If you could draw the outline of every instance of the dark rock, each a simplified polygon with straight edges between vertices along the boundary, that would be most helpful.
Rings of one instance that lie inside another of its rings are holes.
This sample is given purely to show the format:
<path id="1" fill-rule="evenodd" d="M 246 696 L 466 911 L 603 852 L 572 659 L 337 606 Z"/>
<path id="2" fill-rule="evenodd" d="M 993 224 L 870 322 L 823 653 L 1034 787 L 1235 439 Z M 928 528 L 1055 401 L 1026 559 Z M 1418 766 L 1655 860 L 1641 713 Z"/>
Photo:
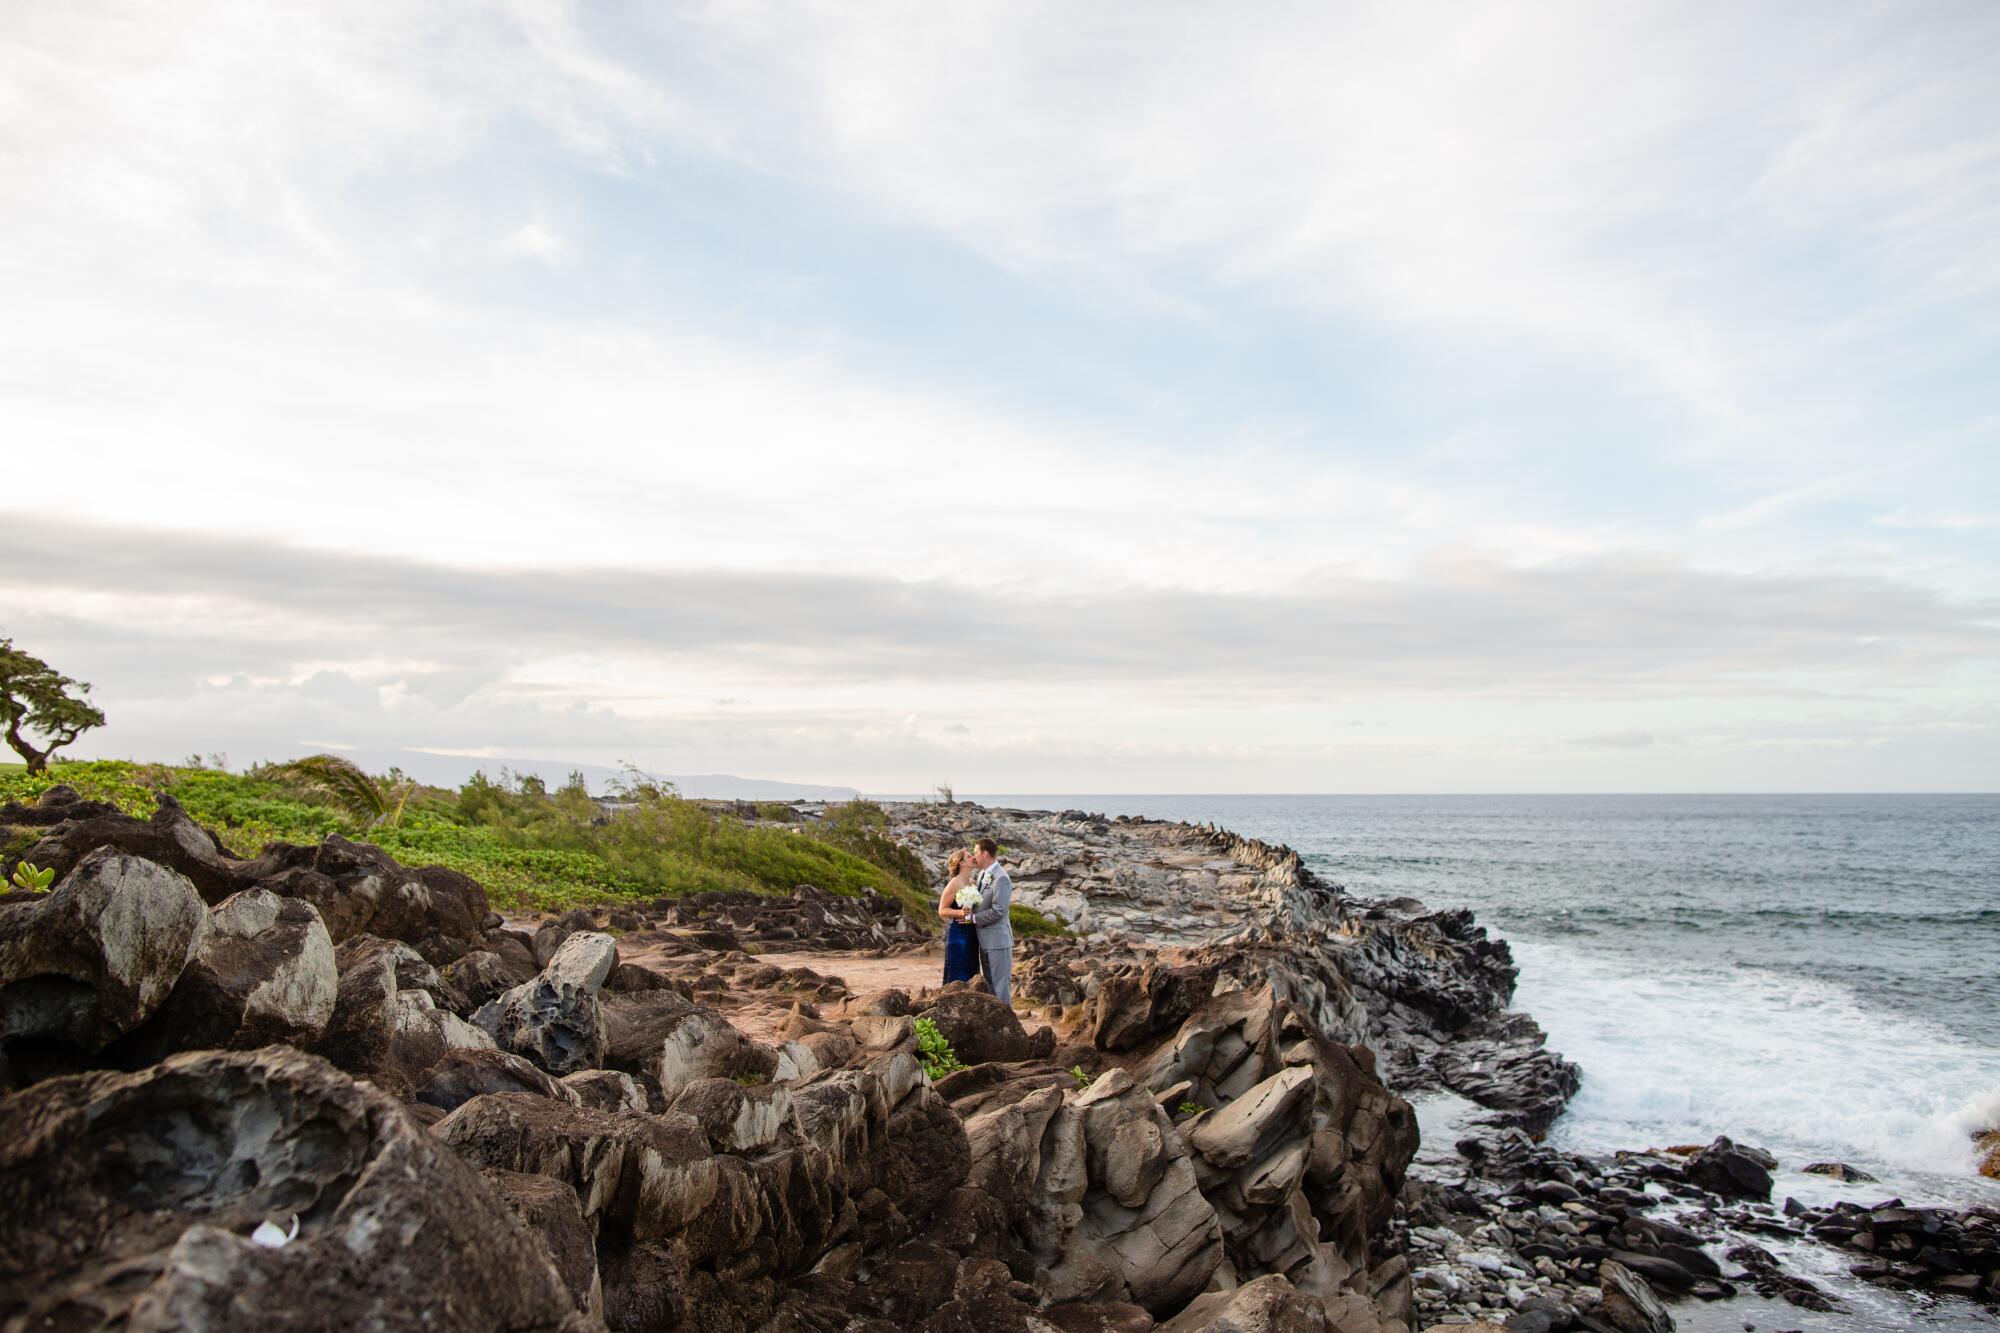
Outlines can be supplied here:
<path id="1" fill-rule="evenodd" d="M 1836 1162 L 1822 1162 L 1807 1165 L 1801 1168 L 1805 1173 L 1820 1175 L 1846 1182 L 1875 1182 L 1877 1178 L 1848 1164 Z"/>
<path id="2" fill-rule="evenodd" d="M 528 1093 L 575 1104 L 580 1101 L 578 1095 L 520 1056 L 493 1049 L 450 1049 L 412 1082 L 413 1099 L 448 1112 L 477 1097 L 498 1092 Z"/>
<path id="3" fill-rule="evenodd" d="M 545 1176 L 498 1170 L 481 1172 L 491 1190 L 532 1235 L 539 1237 L 578 1312 L 597 1318 L 603 1313 L 602 1291 L 594 1240 L 574 1190 L 562 1182 Z"/>
<path id="4" fill-rule="evenodd" d="M 144 1023 L 166 1000 L 207 933 L 207 910 L 192 884 L 175 871 L 121 851 L 101 849 L 77 859 L 48 894 L 0 906 L 0 1045 L 27 1039 L 60 1042 L 87 1054 Z"/>
<path id="5" fill-rule="evenodd" d="M 967 1065 L 1027 1060 L 1034 1048 L 1013 1009 L 992 996 L 964 990 L 940 995 L 920 1016 L 929 1018 L 954 1049 L 959 1059 Z"/>
<path id="6" fill-rule="evenodd" d="M 344 1327 L 551 1330 L 583 1327 L 543 1247 L 522 1230 L 479 1177 L 385 1097 L 314 1058 L 279 1046 L 244 1053 L 190 1052 L 136 1074 L 94 1074 L 48 1081 L 10 1098 L 0 1129 L 0 1321 L 18 1327 L 251 1330 L 297 1326 L 303 1312 Z M 277 1249 L 252 1244 L 249 1232 L 268 1219 L 288 1229 L 297 1214 L 298 1238 Z"/>
<path id="7" fill-rule="evenodd" d="M 1619 1262 L 1608 1259 L 1600 1263 L 1601 1300 L 1597 1316 L 1620 1333 L 1673 1333 L 1676 1324 L 1646 1282 Z"/>
<path id="8" fill-rule="evenodd" d="M 1773 1184 L 1771 1172 L 1776 1160 L 1760 1150 L 1736 1145 L 1726 1137 L 1719 1138 L 1689 1159 L 1684 1168 L 1687 1181 L 1709 1192 L 1729 1198 L 1769 1201 Z"/>

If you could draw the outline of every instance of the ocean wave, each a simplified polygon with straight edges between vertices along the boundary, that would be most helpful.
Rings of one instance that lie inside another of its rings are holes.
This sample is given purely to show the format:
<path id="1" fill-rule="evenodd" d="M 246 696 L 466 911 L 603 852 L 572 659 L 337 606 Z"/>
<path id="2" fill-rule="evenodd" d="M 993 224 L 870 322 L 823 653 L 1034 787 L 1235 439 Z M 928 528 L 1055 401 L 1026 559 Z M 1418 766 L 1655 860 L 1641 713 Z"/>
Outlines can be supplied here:
<path id="1" fill-rule="evenodd" d="M 1847 987 L 1825 979 L 1746 969 L 1646 968 L 1563 945 L 1537 942 L 1515 946 L 1523 974 L 1516 1001 L 1549 1031 L 1550 1045 L 1583 1066 L 1584 1084 L 1557 1132 L 1574 1146 L 1602 1150 L 1708 1139 L 1722 1133 L 1768 1147 L 1795 1166 L 1816 1158 L 1841 1158 L 1879 1172 L 1912 1172 L 1940 1181 L 1973 1182 L 1975 1121 L 2000 1108 L 2000 1055 L 1923 1018 L 1870 1006 Z"/>

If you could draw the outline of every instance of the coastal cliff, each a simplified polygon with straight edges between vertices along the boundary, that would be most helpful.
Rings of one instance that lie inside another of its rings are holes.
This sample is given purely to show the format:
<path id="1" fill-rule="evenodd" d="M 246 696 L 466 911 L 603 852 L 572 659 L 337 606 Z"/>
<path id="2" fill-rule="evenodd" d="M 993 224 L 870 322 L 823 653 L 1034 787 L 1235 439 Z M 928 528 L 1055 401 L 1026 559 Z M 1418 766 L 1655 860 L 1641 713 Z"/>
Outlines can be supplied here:
<path id="1" fill-rule="evenodd" d="M 1013 1009 L 973 986 L 938 987 L 928 928 L 874 892 L 696 893 L 506 921 L 467 875 L 403 866 L 375 847 L 339 838 L 237 858 L 168 798 L 144 821 L 62 790 L 0 809 L 12 845 L 58 874 L 52 892 L 0 898 L 0 1328 L 302 1326 L 557 1329 L 1293 1330 L 1408 1333 L 1435 1318 L 1506 1317 L 1511 1328 L 1657 1329 L 1705 1237 L 1659 1215 L 1662 1188 L 1716 1207 L 1714 1225 L 1804 1227 L 1882 1247 L 1888 1277 L 1908 1235 L 1946 1237 L 1971 1268 L 1988 1232 L 1966 1220 L 1883 1213 L 1787 1221 L 1756 1210 L 1754 1149 L 1594 1163 L 1537 1144 L 1579 1080 L 1527 1016 L 1511 1012 L 1513 961 L 1466 913 L 1350 898 L 1282 848 L 1187 824 L 939 804 L 887 806 L 891 834 L 933 868 L 974 834 L 1000 838 L 1022 903 L 1064 928 L 1021 944 Z M 1453 1170 L 1423 1168 L 1411 1095 L 1453 1094 L 1477 1109 Z M 1817 1295 L 1765 1259 L 1730 1259 L 1802 1305 Z"/>

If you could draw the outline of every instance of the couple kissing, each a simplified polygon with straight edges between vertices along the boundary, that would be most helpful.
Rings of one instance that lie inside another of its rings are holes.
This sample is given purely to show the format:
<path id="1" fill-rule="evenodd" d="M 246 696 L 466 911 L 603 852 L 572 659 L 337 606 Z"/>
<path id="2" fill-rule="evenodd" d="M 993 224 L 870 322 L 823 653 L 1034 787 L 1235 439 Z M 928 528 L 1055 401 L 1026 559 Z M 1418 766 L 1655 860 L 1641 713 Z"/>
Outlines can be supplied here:
<path id="1" fill-rule="evenodd" d="M 1010 912 L 1013 887 L 1007 871 L 997 863 L 998 845 L 991 837 L 982 837 L 969 849 L 955 849 L 946 861 L 949 879 L 939 899 L 938 914 L 948 922 L 943 982 L 964 981 L 983 975 L 996 998 L 1010 1005 L 1013 940 Z"/>

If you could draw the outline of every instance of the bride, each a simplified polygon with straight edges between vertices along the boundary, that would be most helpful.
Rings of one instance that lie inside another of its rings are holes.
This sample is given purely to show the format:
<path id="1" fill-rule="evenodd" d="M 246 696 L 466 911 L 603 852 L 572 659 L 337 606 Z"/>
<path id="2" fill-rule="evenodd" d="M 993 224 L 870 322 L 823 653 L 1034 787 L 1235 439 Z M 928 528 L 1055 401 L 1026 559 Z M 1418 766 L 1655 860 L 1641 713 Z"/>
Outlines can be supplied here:
<path id="1" fill-rule="evenodd" d="M 961 848 L 950 853 L 946 865 L 949 877 L 938 902 L 938 915 L 948 922 L 945 946 L 943 982 L 971 980 L 979 975 L 979 953 L 976 929 L 969 920 L 971 912 L 956 905 L 957 892 L 973 883 L 974 873 L 966 850 Z"/>

